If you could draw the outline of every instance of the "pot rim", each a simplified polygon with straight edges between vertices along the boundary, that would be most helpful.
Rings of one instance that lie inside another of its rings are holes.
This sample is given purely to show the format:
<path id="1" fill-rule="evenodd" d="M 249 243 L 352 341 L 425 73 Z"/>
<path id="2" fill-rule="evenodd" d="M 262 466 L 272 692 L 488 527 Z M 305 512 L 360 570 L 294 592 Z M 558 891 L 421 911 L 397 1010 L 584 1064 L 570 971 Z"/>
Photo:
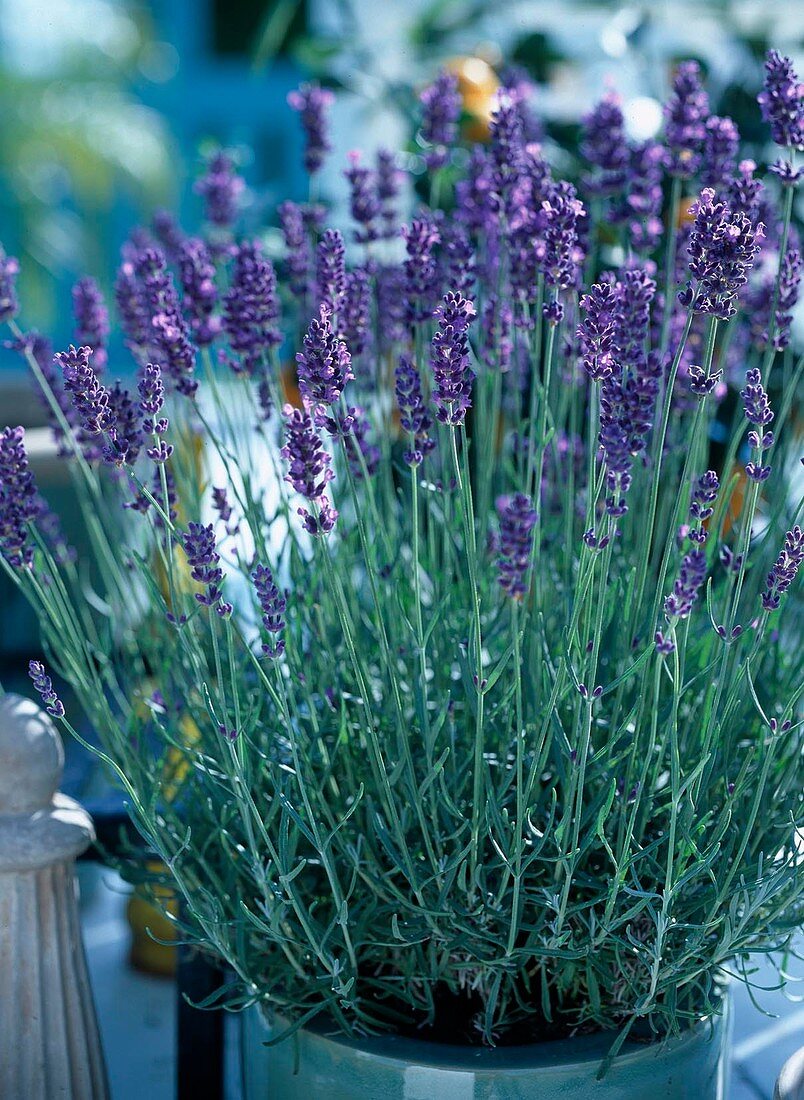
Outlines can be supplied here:
<path id="1" fill-rule="evenodd" d="M 476 1073 L 497 1072 L 503 1068 L 512 1071 L 530 1071 L 544 1066 L 589 1068 L 590 1063 L 599 1063 L 605 1059 L 617 1037 L 617 1032 L 603 1032 L 571 1038 L 524 1045 L 490 1048 L 441 1043 L 391 1034 L 355 1038 L 339 1033 L 331 1021 L 314 1019 L 288 1038 L 299 1039 L 306 1035 L 310 1040 L 347 1048 L 359 1054 L 393 1063 Z M 679 1035 L 643 1043 L 627 1040 L 611 1065 L 628 1065 L 653 1058 L 679 1056 L 696 1045 L 717 1040 L 727 1027 L 730 1014 L 730 997 L 724 994 L 721 1012 L 705 1017 Z M 257 1005 L 261 1026 L 267 1030 L 271 1026 L 264 1006 Z"/>

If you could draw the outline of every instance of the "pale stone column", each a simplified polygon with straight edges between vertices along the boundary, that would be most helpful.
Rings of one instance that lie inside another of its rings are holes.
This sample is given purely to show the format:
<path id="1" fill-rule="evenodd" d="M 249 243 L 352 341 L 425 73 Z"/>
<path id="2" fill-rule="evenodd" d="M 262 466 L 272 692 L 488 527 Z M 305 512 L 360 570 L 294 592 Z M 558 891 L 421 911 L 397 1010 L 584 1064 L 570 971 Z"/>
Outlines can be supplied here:
<path id="1" fill-rule="evenodd" d="M 108 1100 L 108 1086 L 78 919 L 74 861 L 95 836 L 90 818 L 76 802 L 57 791 L 63 771 L 63 746 L 51 718 L 32 701 L 9 693 L 0 699 L 0 1096 L 6 1100 Z"/>

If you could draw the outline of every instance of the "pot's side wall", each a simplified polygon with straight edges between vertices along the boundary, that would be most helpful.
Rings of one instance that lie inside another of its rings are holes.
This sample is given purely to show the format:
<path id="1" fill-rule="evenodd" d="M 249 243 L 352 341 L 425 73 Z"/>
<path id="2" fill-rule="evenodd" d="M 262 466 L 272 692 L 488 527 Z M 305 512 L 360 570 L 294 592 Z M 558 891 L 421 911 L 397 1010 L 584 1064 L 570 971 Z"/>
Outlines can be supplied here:
<path id="1" fill-rule="evenodd" d="M 701 1027 L 696 1034 L 663 1045 L 635 1048 L 614 1063 L 602 1081 L 595 1080 L 600 1060 L 587 1054 L 577 1059 L 575 1044 L 567 1042 L 563 1058 L 556 1059 L 557 1044 L 550 1044 L 550 1054 L 541 1055 L 538 1047 L 513 1053 L 509 1065 L 495 1053 L 495 1065 L 484 1064 L 483 1051 L 477 1057 L 466 1051 L 456 1063 L 436 1065 L 402 1061 L 395 1053 L 393 1040 L 369 1040 L 364 1047 L 350 1045 L 304 1029 L 273 1048 L 263 1045 L 272 1032 L 255 1008 L 243 1014 L 243 1079 L 245 1100 L 485 1100 L 633 1100 L 727 1100 L 728 1039 L 730 1030 L 728 1015 L 716 1021 L 714 1028 Z"/>

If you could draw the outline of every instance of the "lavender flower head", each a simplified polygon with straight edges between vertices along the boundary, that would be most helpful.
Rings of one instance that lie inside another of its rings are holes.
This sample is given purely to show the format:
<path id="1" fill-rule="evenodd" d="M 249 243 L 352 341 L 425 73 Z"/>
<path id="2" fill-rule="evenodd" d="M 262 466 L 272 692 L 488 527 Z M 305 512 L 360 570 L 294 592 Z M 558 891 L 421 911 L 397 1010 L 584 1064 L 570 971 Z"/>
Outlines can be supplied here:
<path id="1" fill-rule="evenodd" d="M 0 554 L 14 569 L 30 565 L 32 558 L 32 549 L 28 544 L 28 523 L 37 517 L 39 509 L 36 487 L 33 474 L 30 469 L 24 443 L 24 429 L 20 426 L 13 428 L 7 427 L 0 431 Z"/>
<path id="2" fill-rule="evenodd" d="M 354 378 L 350 354 L 345 344 L 332 329 L 331 312 L 326 306 L 321 306 L 320 318 L 312 320 L 303 341 L 303 350 L 296 355 L 300 392 L 308 406 L 333 406 L 339 402 L 346 384 Z"/>
<path id="3" fill-rule="evenodd" d="M 443 303 L 435 312 L 438 322 L 438 327 L 431 344 L 431 361 L 434 382 L 433 395 L 437 417 L 440 422 L 454 426 L 462 424 L 471 405 L 472 388 L 475 376 L 469 362 L 468 327 L 475 315 L 474 304 L 458 293 L 450 292 L 444 296 Z"/>
<path id="4" fill-rule="evenodd" d="M 757 98 L 764 118 L 770 124 L 773 141 L 779 146 L 800 150 L 804 149 L 804 84 L 799 79 L 789 58 L 782 55 L 776 50 L 770 50 L 766 57 L 764 86 Z"/>
<path id="5" fill-rule="evenodd" d="M 690 518 L 696 522 L 686 533 L 690 540 L 699 544 L 705 543 L 708 536 L 707 530 L 703 525 L 713 514 L 714 510 L 712 506 L 717 496 L 719 489 L 719 480 L 715 471 L 709 470 L 698 478 L 693 489 L 690 506 Z"/>
<path id="6" fill-rule="evenodd" d="M 305 225 L 302 209 L 295 203 L 287 201 L 280 205 L 278 211 L 286 248 L 286 266 L 289 279 L 289 287 L 294 296 L 304 299 L 309 291 L 312 266 L 312 252 Z"/>
<path id="7" fill-rule="evenodd" d="M 558 289 L 573 286 L 578 274 L 577 232 L 578 219 L 584 215 L 584 204 L 577 198 L 574 188 L 569 184 L 558 184 L 549 198 L 542 201 L 543 237 L 543 251 L 540 263 L 547 284 Z"/>
<path id="8" fill-rule="evenodd" d="M 582 135 L 580 149 L 582 157 L 597 170 L 586 179 L 588 189 L 595 194 L 608 194 L 621 188 L 625 182 L 628 152 L 620 97 L 614 91 L 608 91 L 594 108 L 582 120 Z"/>
<path id="9" fill-rule="evenodd" d="M 411 445 L 405 452 L 403 457 L 407 465 L 415 467 L 421 464 L 425 455 L 434 449 L 435 443 L 429 434 L 432 427 L 432 421 L 423 398 L 420 373 L 409 356 L 401 355 L 395 373 L 395 393 L 400 415 L 400 426 L 411 436 Z"/>
<path id="10" fill-rule="evenodd" d="M 665 140 L 668 151 L 668 167 L 671 173 L 683 179 L 692 177 L 700 165 L 703 146 L 706 134 L 705 123 L 709 110 L 708 97 L 702 87 L 700 69 L 696 62 L 689 61 L 679 64 L 673 82 L 673 90 L 664 108 L 665 120 Z"/>
<path id="11" fill-rule="evenodd" d="M 497 103 L 490 122 L 490 146 L 493 184 L 496 192 L 506 202 L 510 197 L 511 188 L 518 178 L 524 150 L 524 130 L 520 99 L 516 91 L 511 89 L 502 89 L 498 94 Z"/>
<path id="12" fill-rule="evenodd" d="M 688 618 L 698 598 L 700 588 L 705 579 L 707 566 L 705 550 L 695 547 L 684 557 L 678 577 L 674 585 L 672 593 L 666 597 L 664 604 L 665 613 L 670 618 Z"/>
<path id="13" fill-rule="evenodd" d="M 299 113 L 306 140 L 304 159 L 305 170 L 312 176 L 322 168 L 326 154 L 332 150 L 327 129 L 327 116 L 334 99 L 333 93 L 315 84 L 302 84 L 299 89 L 288 94 L 287 101 L 290 107 Z"/>
<path id="14" fill-rule="evenodd" d="M 786 534 L 783 548 L 767 576 L 765 589 L 761 597 L 762 606 L 767 611 L 775 611 L 780 607 L 781 598 L 793 583 L 804 557 L 804 534 L 801 527 L 796 525 Z"/>
<path id="15" fill-rule="evenodd" d="M 109 393 L 100 382 L 90 363 L 93 352 L 92 347 L 84 346 L 77 349 L 71 344 L 67 351 L 57 353 L 55 359 L 62 371 L 65 390 L 71 395 L 73 406 L 78 414 L 83 430 L 90 435 L 98 435 L 112 427 L 114 420 L 109 404 Z"/>
<path id="16" fill-rule="evenodd" d="M 240 358 L 238 369 L 252 375 L 266 355 L 283 341 L 277 324 L 280 312 L 276 278 L 273 266 L 264 256 L 257 241 L 244 241 L 237 248 L 230 286 L 224 298 L 224 326 L 231 348 Z"/>
<path id="17" fill-rule="evenodd" d="M 168 257 L 173 261 L 178 259 L 181 248 L 186 236 L 171 212 L 165 209 L 160 209 L 154 213 L 151 224 L 154 235 Z"/>
<path id="18" fill-rule="evenodd" d="M 727 117 L 711 116 L 706 122 L 700 177 L 703 186 L 720 190 L 730 184 L 735 173 L 740 138 L 738 129 L 732 119 Z"/>
<path id="19" fill-rule="evenodd" d="M 522 493 L 518 493 L 511 498 L 498 504 L 500 519 L 500 530 L 498 566 L 498 582 L 503 590 L 513 599 L 521 600 L 526 595 L 526 579 L 529 568 L 532 545 L 532 533 L 537 521 L 537 515 L 528 496 Z"/>
<path id="20" fill-rule="evenodd" d="M 592 284 L 590 292 L 581 298 L 580 305 L 584 315 L 577 329 L 583 355 L 583 366 L 592 381 L 599 381 L 610 376 L 616 365 L 615 322 L 618 300 L 614 287 L 608 283 Z"/>
<path id="21" fill-rule="evenodd" d="M 0 323 L 5 323 L 11 320 L 17 314 L 19 307 L 16 290 L 16 280 L 19 270 L 19 261 L 14 257 L 6 256 L 0 246 Z"/>
<path id="22" fill-rule="evenodd" d="M 334 314 L 339 310 L 346 288 L 345 251 L 343 237 L 339 230 L 327 229 L 322 235 L 317 248 L 316 259 L 316 282 L 319 301 Z"/>
<path id="23" fill-rule="evenodd" d="M 457 75 L 443 70 L 432 84 L 425 88 L 420 97 L 422 108 L 421 136 L 430 147 L 425 153 L 425 161 L 429 170 L 434 171 L 446 164 L 449 148 L 454 144 L 458 134 L 458 121 L 462 105 Z"/>
<path id="24" fill-rule="evenodd" d="M 379 219 L 382 211 L 375 174 L 372 170 L 360 163 L 360 152 L 353 151 L 348 154 L 349 166 L 343 173 L 350 186 L 350 210 L 352 217 L 359 227 L 355 233 L 355 240 L 359 243 L 368 243 L 379 239 L 380 235 Z"/>
<path id="25" fill-rule="evenodd" d="M 407 257 L 404 262 L 405 282 L 405 309 L 408 322 L 414 323 L 429 319 L 432 315 L 438 294 L 439 273 L 434 250 L 441 240 L 438 227 L 433 218 L 423 215 L 412 220 L 409 226 L 403 227 L 402 234 L 405 241 Z"/>
<path id="26" fill-rule="evenodd" d="M 252 574 L 252 578 L 262 613 L 262 626 L 268 633 L 271 640 L 262 645 L 263 653 L 272 660 L 281 657 L 285 650 L 285 641 L 280 636 L 286 625 L 284 616 L 286 608 L 286 600 L 276 585 L 270 568 L 258 563 Z"/>
<path id="27" fill-rule="evenodd" d="M 215 267 L 208 248 L 204 241 L 196 237 L 187 237 L 179 242 L 176 253 L 183 293 L 183 305 L 191 326 L 195 341 L 200 346 L 206 346 L 212 343 L 220 331 L 221 326 L 220 319 L 213 315 L 217 299 L 217 290 L 215 282 Z"/>
<path id="28" fill-rule="evenodd" d="M 237 217 L 240 200 L 245 188 L 244 180 L 236 173 L 233 159 L 229 153 L 221 150 L 209 157 L 205 173 L 195 182 L 194 189 L 204 200 L 206 221 L 221 229 L 230 229 Z"/>
<path id="29" fill-rule="evenodd" d="M 93 362 L 97 373 L 101 373 L 107 362 L 106 342 L 110 332 L 110 327 L 108 311 L 97 283 L 92 277 L 87 276 L 79 280 L 72 289 L 73 312 L 76 324 L 76 335 L 79 345 L 87 344 L 92 347 L 94 354 Z"/>
<path id="30" fill-rule="evenodd" d="M 773 420 L 774 415 L 770 407 L 768 397 L 763 387 L 761 372 L 755 368 L 746 372 L 746 384 L 740 395 L 743 401 L 746 419 L 755 426 L 763 428 Z"/>
<path id="31" fill-rule="evenodd" d="M 313 536 L 329 533 L 333 528 L 338 514 L 330 504 L 325 494 L 326 484 L 335 477 L 331 467 L 331 457 L 324 448 L 309 412 L 284 405 L 283 412 L 285 423 L 285 443 L 280 453 L 288 463 L 288 472 L 284 479 L 291 484 L 294 490 L 316 506 L 314 515 L 302 507 L 298 511 L 306 530 Z"/>
<path id="32" fill-rule="evenodd" d="M 205 591 L 195 594 L 196 601 L 205 606 L 219 608 L 223 573 L 219 565 L 220 559 L 216 549 L 216 543 L 213 524 L 206 525 L 190 522 L 183 539 L 183 544 L 193 579 L 204 587 Z"/>
<path id="33" fill-rule="evenodd" d="M 151 335 L 151 328 L 143 286 L 136 273 L 135 260 L 125 259 L 118 270 L 114 287 L 114 293 L 118 316 L 129 347 L 136 351 L 145 347 Z"/>
<path id="34" fill-rule="evenodd" d="M 164 464 L 170 457 L 173 452 L 173 446 L 168 444 L 161 438 L 170 426 L 167 418 L 159 415 L 162 410 L 164 401 L 164 387 L 159 366 L 154 364 L 146 364 L 138 381 L 139 409 L 143 417 L 141 428 L 144 434 L 155 437 L 153 444 L 146 452 L 149 458 L 157 464 Z"/>
<path id="35" fill-rule="evenodd" d="M 741 287 L 745 285 L 764 236 L 764 227 L 761 223 L 754 226 L 748 216 L 741 212 L 732 212 L 725 203 L 717 201 L 714 190 L 706 187 L 691 208 L 695 218 L 690 235 L 688 250 L 691 260 L 689 267 L 697 282 L 695 293 L 690 285 L 678 296 L 683 306 L 693 305 L 695 312 L 712 315 L 725 321 L 736 313 L 735 299 Z"/>
<path id="36" fill-rule="evenodd" d="M 53 688 L 51 678 L 47 676 L 45 667 L 41 662 L 30 660 L 28 668 L 28 673 L 35 689 L 42 699 L 48 713 L 54 717 L 61 718 L 65 716 L 65 708 Z"/>
<path id="37" fill-rule="evenodd" d="M 344 299 L 340 317 L 340 327 L 346 345 L 354 356 L 360 355 L 368 346 L 370 339 L 370 330 L 372 297 L 370 277 L 366 268 L 358 267 L 347 273 Z"/>
<path id="38" fill-rule="evenodd" d="M 195 352 L 188 339 L 188 327 L 181 311 L 178 297 L 171 274 L 167 269 L 164 254 L 158 249 L 144 249 L 134 261 L 134 273 L 141 283 L 141 307 L 150 321 L 150 334 L 147 339 L 147 346 L 153 357 L 157 358 L 178 392 L 186 396 L 194 396 L 198 383 L 193 377 L 195 365 Z"/>

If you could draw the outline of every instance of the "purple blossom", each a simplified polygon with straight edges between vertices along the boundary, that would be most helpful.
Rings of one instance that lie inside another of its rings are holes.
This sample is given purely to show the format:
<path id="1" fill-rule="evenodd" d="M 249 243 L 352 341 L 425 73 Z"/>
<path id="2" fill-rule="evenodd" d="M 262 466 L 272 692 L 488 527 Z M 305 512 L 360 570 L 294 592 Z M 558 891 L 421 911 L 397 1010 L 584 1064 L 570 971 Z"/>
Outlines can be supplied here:
<path id="1" fill-rule="evenodd" d="M 490 138 L 490 156 L 494 189 L 507 207 L 513 185 L 517 181 L 524 151 L 524 132 L 520 98 L 516 91 L 509 89 L 501 89 L 489 124 Z"/>
<path id="2" fill-rule="evenodd" d="M 376 284 L 377 314 L 383 321 L 378 327 L 378 341 L 380 349 L 386 352 L 391 350 L 394 344 L 405 336 L 408 305 L 406 292 L 407 278 L 403 265 L 388 264 L 377 267 L 375 279 Z"/>
<path id="3" fill-rule="evenodd" d="M 693 542 L 702 545 L 707 541 L 708 533 L 703 525 L 713 514 L 714 510 L 712 505 L 716 498 L 719 490 L 719 482 L 716 472 L 712 470 L 708 470 L 697 479 L 693 489 L 689 511 L 691 519 L 695 521 L 695 525 L 690 527 L 686 532 L 687 537 Z"/>
<path id="4" fill-rule="evenodd" d="M 290 107 L 299 113 L 306 140 L 304 156 L 304 167 L 310 176 L 321 170 L 326 155 L 332 148 L 327 130 L 327 116 L 334 99 L 333 93 L 315 84 L 302 84 L 298 89 L 288 94 L 287 101 Z"/>
<path id="5" fill-rule="evenodd" d="M 522 493 L 516 493 L 513 497 L 498 504 L 500 523 L 499 556 L 497 561 L 498 569 L 498 582 L 503 590 L 513 599 L 521 600 L 526 592 L 526 579 L 529 569 L 532 544 L 532 533 L 537 521 L 537 515 L 528 496 Z"/>
<path id="6" fill-rule="evenodd" d="M 728 117 L 711 116 L 706 122 L 700 177 L 702 186 L 713 188 L 719 191 L 730 184 L 734 176 L 740 137 L 736 124 Z"/>
<path id="7" fill-rule="evenodd" d="M 543 222 L 543 253 L 540 263 L 547 284 L 556 288 L 568 288 L 574 284 L 578 273 L 577 243 L 578 239 L 578 220 L 584 213 L 584 206 L 577 198 L 574 188 L 569 184 L 563 183 L 556 186 L 550 197 L 542 202 Z"/>
<path id="8" fill-rule="evenodd" d="M 41 662 L 30 660 L 28 668 L 28 673 L 35 689 L 42 699 L 48 713 L 57 718 L 62 718 L 65 714 L 65 709 L 62 702 L 53 688 L 51 678 L 47 676 L 45 667 Z"/>
<path id="9" fill-rule="evenodd" d="M 593 381 L 599 381 L 610 376 L 616 367 L 615 322 L 619 302 L 615 289 L 610 283 L 592 284 L 590 291 L 581 298 L 580 305 L 584 315 L 577 329 L 577 334 L 581 343 L 584 369 Z"/>
<path id="10" fill-rule="evenodd" d="M 678 65 L 673 82 L 673 90 L 664 108 L 665 122 L 665 140 L 668 151 L 668 166 L 670 173 L 686 180 L 694 175 L 699 167 L 706 134 L 705 124 L 709 109 L 708 97 L 702 87 L 700 69 L 696 62 L 686 61 Z"/>
<path id="11" fill-rule="evenodd" d="M 780 146 L 800 150 L 804 149 L 804 84 L 800 82 L 790 59 L 771 49 L 767 55 L 765 65 L 765 76 L 763 90 L 757 97 L 764 120 L 770 124 L 773 141 Z"/>
<path id="12" fill-rule="evenodd" d="M 110 331 L 109 315 L 103 297 L 96 281 L 91 277 L 87 276 L 78 281 L 73 288 L 72 293 L 73 311 L 76 324 L 76 335 L 79 345 L 88 344 L 93 348 L 95 369 L 98 374 L 103 371 L 108 359 L 106 345 Z"/>
<path id="13" fill-rule="evenodd" d="M 323 234 L 317 248 L 316 281 L 319 301 L 334 314 L 339 310 L 346 288 L 345 253 L 343 238 L 339 230 L 327 229 Z"/>
<path id="14" fill-rule="evenodd" d="M 799 298 L 799 287 L 802 276 L 802 256 L 800 251 L 792 246 L 788 246 L 781 264 L 781 269 L 779 273 L 778 292 L 774 315 L 773 346 L 775 350 L 781 351 L 788 347 L 790 340 L 790 329 L 794 310 Z M 761 343 L 766 345 L 770 338 L 770 310 L 773 299 L 773 291 L 776 280 L 774 275 L 770 280 L 769 293 L 767 304 L 767 320 L 762 335 Z"/>
<path id="15" fill-rule="evenodd" d="M 57 353 L 55 359 L 61 368 L 65 390 L 70 394 L 73 406 L 79 416 L 82 429 L 90 435 L 98 435 L 110 429 L 114 423 L 113 414 L 109 407 L 109 393 L 99 381 L 89 361 L 93 353 L 91 346 L 76 348 L 71 344 L 67 351 Z"/>
<path id="16" fill-rule="evenodd" d="M 134 402 L 129 392 L 118 379 L 108 390 L 108 404 L 111 426 L 108 431 L 108 442 L 103 452 L 104 460 L 117 466 L 131 465 L 135 463 L 143 444 L 143 436 L 141 410 L 138 403 Z"/>
<path id="17" fill-rule="evenodd" d="M 705 550 L 695 546 L 683 559 L 679 575 L 674 585 L 672 593 L 665 598 L 664 607 L 666 615 L 670 618 L 684 618 L 688 617 L 698 598 L 700 588 L 705 579 L 707 566 Z"/>
<path id="18" fill-rule="evenodd" d="M 402 232 L 405 241 L 407 257 L 404 263 L 405 281 L 405 308 L 408 321 L 414 323 L 426 320 L 432 316 L 438 294 L 439 272 L 434 249 L 441 239 L 438 227 L 433 218 L 424 215 L 412 220 L 411 225 L 403 227 Z"/>
<path id="19" fill-rule="evenodd" d="M 158 437 L 164 435 L 169 426 L 168 418 L 159 416 L 162 409 L 164 400 L 164 390 L 159 365 L 147 364 L 144 368 L 138 381 L 139 409 L 143 416 L 142 429 L 144 434 Z M 161 439 L 157 438 L 147 450 L 148 457 L 158 464 L 163 464 L 168 460 L 173 452 L 173 446 L 167 444 Z"/>
<path id="20" fill-rule="evenodd" d="M 32 559 L 32 549 L 28 544 L 28 522 L 36 518 L 39 510 L 34 476 L 30 469 L 24 442 L 24 429 L 19 426 L 14 428 L 7 427 L 0 431 L 0 553 L 12 567 L 19 568 L 29 565 Z"/>
<path id="21" fill-rule="evenodd" d="M 484 147 L 477 145 L 472 149 L 465 177 L 456 183 L 457 218 L 471 231 L 476 232 L 489 226 L 494 217 L 497 205 L 492 164 L 490 156 Z"/>
<path id="22" fill-rule="evenodd" d="M 698 283 L 694 292 L 690 285 L 679 297 L 683 305 L 693 305 L 695 312 L 712 315 L 725 321 L 736 312 L 734 301 L 740 288 L 745 284 L 764 235 L 764 227 L 760 224 L 755 227 L 743 212 L 734 213 L 722 202 L 716 201 L 715 192 L 710 188 L 705 188 L 691 210 L 695 218 L 691 232 L 687 251 L 691 258 L 690 271 Z"/>
<path id="23" fill-rule="evenodd" d="M 338 514 L 331 506 L 325 495 L 326 484 L 334 478 L 331 466 L 331 457 L 324 448 L 309 412 L 284 405 L 283 412 L 285 423 L 285 443 L 280 453 L 288 463 L 289 469 L 284 479 L 291 484 L 294 490 L 316 506 L 314 515 L 303 508 L 298 510 L 306 530 L 313 536 L 329 533 L 333 527 Z"/>
<path id="24" fill-rule="evenodd" d="M 401 182 L 404 176 L 397 166 L 395 155 L 387 149 L 378 149 L 376 157 L 376 164 L 375 175 L 377 196 L 380 202 L 383 225 L 382 236 L 388 238 L 396 235 L 395 223 L 396 217 L 394 202 L 399 196 L 401 188 Z"/>
<path id="25" fill-rule="evenodd" d="M 213 342 L 221 328 L 220 319 L 213 316 L 217 298 L 215 279 L 216 271 L 207 245 L 199 237 L 182 238 L 177 247 L 176 255 L 184 298 L 183 303 L 196 343 L 200 346 L 206 346 Z"/>
<path id="26" fill-rule="evenodd" d="M 449 149 L 456 141 L 458 134 L 458 122 L 462 105 L 457 76 L 443 69 L 432 84 L 425 88 L 420 97 L 422 108 L 421 137 L 430 146 L 425 153 L 425 161 L 429 170 L 434 171 L 442 167 L 446 163 Z"/>
<path id="27" fill-rule="evenodd" d="M 370 341 L 371 309 L 372 298 L 369 274 L 365 268 L 359 267 L 347 273 L 343 303 L 339 318 L 340 328 L 345 341 L 353 356 L 358 356 L 365 350 Z"/>
<path id="28" fill-rule="evenodd" d="M 663 201 L 662 184 L 664 153 L 662 146 L 652 140 L 630 146 L 629 150 L 625 189 L 622 197 L 613 208 L 610 216 L 613 223 L 625 225 L 629 244 L 636 251 L 643 254 L 653 250 L 661 238 L 663 227 L 660 215 Z"/>
<path id="29" fill-rule="evenodd" d="M 779 609 L 781 598 L 793 582 L 804 557 L 804 534 L 801 527 L 797 525 L 786 533 L 783 547 L 766 579 L 766 585 L 761 597 L 762 606 L 767 612 Z"/>
<path id="30" fill-rule="evenodd" d="M 6 256 L 0 246 L 0 323 L 8 322 L 16 316 L 19 306 L 16 289 L 16 280 L 19 270 L 19 261 L 14 257 Z"/>
<path id="31" fill-rule="evenodd" d="M 285 263 L 289 278 L 289 286 L 292 294 L 302 299 L 302 305 L 308 293 L 312 270 L 312 251 L 304 220 L 302 209 L 295 203 L 287 201 L 280 205 L 278 211 L 286 248 L 286 258 Z"/>
<path id="32" fill-rule="evenodd" d="M 142 286 L 142 299 L 150 319 L 151 330 L 147 345 L 153 357 L 157 358 L 178 392 L 186 396 L 193 396 L 197 389 L 197 381 L 192 377 L 195 366 L 195 353 L 189 341 L 187 325 L 181 312 L 178 297 L 171 274 L 167 271 L 164 254 L 159 249 L 146 249 L 139 254 L 134 265 L 134 271 Z"/>
<path id="33" fill-rule="evenodd" d="M 231 348 L 241 358 L 237 368 L 250 375 L 263 363 L 266 356 L 282 342 L 282 335 L 277 325 L 280 312 L 275 272 L 270 261 L 264 257 L 258 241 L 244 241 L 237 249 L 231 279 L 231 285 L 224 298 L 224 327 Z"/>
<path id="34" fill-rule="evenodd" d="M 343 173 L 350 186 L 350 213 L 359 228 L 355 231 L 355 240 L 360 243 L 367 243 L 377 240 L 381 235 L 378 223 L 382 210 L 377 188 L 375 173 L 370 169 L 360 164 L 360 152 L 353 151 L 348 154 L 350 165 Z"/>
<path id="35" fill-rule="evenodd" d="M 221 584 L 223 580 L 223 573 L 219 565 L 220 559 L 216 549 L 216 543 L 213 524 L 204 525 L 200 523 L 190 522 L 183 538 L 183 545 L 191 571 L 191 576 L 195 581 L 204 586 L 205 591 L 194 595 L 199 604 L 212 608 L 220 606 Z"/>
<path id="36" fill-rule="evenodd" d="M 746 375 L 746 383 L 744 389 L 739 392 L 743 402 L 746 419 L 751 423 L 759 427 L 764 427 L 772 421 L 774 414 L 770 408 L 767 394 L 762 384 L 761 372 L 757 369 L 750 369 Z"/>
<path id="37" fill-rule="evenodd" d="M 755 178 L 754 173 L 756 169 L 756 163 L 748 158 L 739 163 L 736 176 L 729 182 L 723 193 L 726 202 L 733 214 L 740 212 L 746 215 L 754 226 L 759 222 L 764 190 L 764 186 L 761 180 Z"/>
<path id="38" fill-rule="evenodd" d="M 285 641 L 280 637 L 286 626 L 285 618 L 286 600 L 276 585 L 270 568 L 258 563 L 251 576 L 262 612 L 262 626 L 268 633 L 271 640 L 262 645 L 262 652 L 272 660 L 281 657 L 285 650 Z"/>
<path id="39" fill-rule="evenodd" d="M 155 212 L 152 219 L 152 227 L 154 235 L 167 256 L 174 262 L 178 257 L 185 238 L 184 233 L 171 212 L 165 209 L 160 209 Z"/>
<path id="40" fill-rule="evenodd" d="M 453 222 L 444 232 L 445 273 L 444 284 L 466 296 L 470 296 L 475 286 L 475 255 L 466 228 L 459 222 Z"/>
<path id="41" fill-rule="evenodd" d="M 194 190 L 204 199 L 206 220 L 220 229 L 230 229 L 237 217 L 239 204 L 245 187 L 243 179 L 236 173 L 233 159 L 229 153 L 219 150 L 208 159 L 205 172 L 195 183 Z"/>
<path id="42" fill-rule="evenodd" d="M 134 259 L 125 259 L 117 273 L 114 290 L 116 304 L 121 325 L 129 346 L 136 350 L 146 346 L 151 335 L 150 319 L 142 285 L 136 273 Z"/>
<path id="43" fill-rule="evenodd" d="M 395 393 L 400 415 L 400 426 L 411 436 L 411 446 L 405 452 L 403 457 L 407 465 L 415 467 L 421 464 L 425 455 L 433 450 L 435 445 L 429 434 L 432 427 L 432 420 L 423 399 L 421 380 L 419 373 L 411 358 L 404 355 L 399 357 L 399 362 L 395 372 Z"/>
<path id="44" fill-rule="evenodd" d="M 434 382 L 433 397 L 439 421 L 454 426 L 463 423 L 467 411 L 471 404 L 472 385 L 476 376 L 469 363 L 468 327 L 475 315 L 474 305 L 458 293 L 450 292 L 444 296 L 443 304 L 434 312 L 439 322 L 431 344 L 431 361 Z"/>
<path id="45" fill-rule="evenodd" d="M 581 156 L 597 170 L 585 178 L 590 193 L 604 195 L 621 189 L 625 182 L 628 159 L 628 151 L 620 97 L 610 90 L 582 120 L 582 132 L 580 148 Z"/>
<path id="46" fill-rule="evenodd" d="M 319 319 L 313 319 L 303 340 L 303 350 L 296 355 L 300 394 L 310 406 L 333 406 L 339 402 L 346 384 L 354 378 L 351 363 L 351 357 L 346 345 L 332 329 L 330 309 L 322 305 Z"/>

